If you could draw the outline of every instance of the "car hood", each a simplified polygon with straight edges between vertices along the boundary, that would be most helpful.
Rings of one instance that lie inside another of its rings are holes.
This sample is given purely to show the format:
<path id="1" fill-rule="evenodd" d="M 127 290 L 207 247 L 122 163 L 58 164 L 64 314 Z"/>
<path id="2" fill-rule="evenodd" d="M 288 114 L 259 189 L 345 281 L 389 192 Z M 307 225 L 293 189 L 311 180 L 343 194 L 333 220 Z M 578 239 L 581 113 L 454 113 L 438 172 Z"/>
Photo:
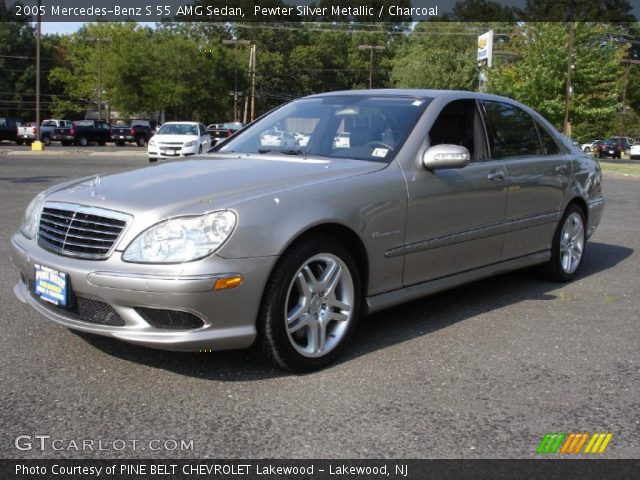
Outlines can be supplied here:
<path id="1" fill-rule="evenodd" d="M 167 143 L 185 143 L 191 141 L 196 140 L 200 137 L 197 135 L 179 135 L 175 134 L 171 135 L 167 134 L 168 135 L 159 135 L 157 134 L 152 137 L 156 142 Z"/>
<path id="2" fill-rule="evenodd" d="M 54 201 L 92 206 L 159 219 L 181 214 L 194 214 L 218 208 L 231 208 L 240 203 L 262 196 L 376 171 L 386 167 L 385 163 L 341 159 L 337 160 L 285 156 L 259 155 L 241 157 L 211 156 L 185 161 L 176 161 L 127 172 L 84 179 L 73 185 L 62 188 L 47 197 L 47 201 Z"/>

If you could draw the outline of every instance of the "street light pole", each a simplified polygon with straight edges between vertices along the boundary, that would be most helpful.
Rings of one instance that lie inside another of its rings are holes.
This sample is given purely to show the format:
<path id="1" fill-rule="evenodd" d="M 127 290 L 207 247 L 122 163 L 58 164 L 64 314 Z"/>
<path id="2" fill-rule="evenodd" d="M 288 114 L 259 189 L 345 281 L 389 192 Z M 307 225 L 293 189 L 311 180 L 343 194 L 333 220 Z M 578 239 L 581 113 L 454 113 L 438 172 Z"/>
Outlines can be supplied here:
<path id="1" fill-rule="evenodd" d="M 223 40 L 222 43 L 226 45 L 234 45 L 234 91 L 233 95 L 234 99 L 234 122 L 238 122 L 238 45 L 248 45 L 250 42 L 246 40 L 239 40 L 235 38 L 231 40 Z"/>
<path id="2" fill-rule="evenodd" d="M 369 89 L 371 89 L 373 85 L 373 54 L 374 50 L 383 50 L 387 47 L 382 46 L 372 45 L 368 45 L 362 44 L 364 45 L 358 45 L 359 50 L 370 50 L 369 71 Z"/>

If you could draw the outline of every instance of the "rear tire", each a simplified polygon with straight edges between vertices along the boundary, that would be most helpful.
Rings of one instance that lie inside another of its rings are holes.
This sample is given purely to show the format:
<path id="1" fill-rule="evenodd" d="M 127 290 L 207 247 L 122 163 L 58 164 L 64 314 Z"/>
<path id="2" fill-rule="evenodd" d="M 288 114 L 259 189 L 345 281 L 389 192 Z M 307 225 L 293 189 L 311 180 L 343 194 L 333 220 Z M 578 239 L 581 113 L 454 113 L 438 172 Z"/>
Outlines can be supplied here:
<path id="1" fill-rule="evenodd" d="M 146 145 L 146 141 L 144 137 L 142 136 L 140 136 L 136 138 L 136 145 L 139 147 L 143 147 Z"/>
<path id="2" fill-rule="evenodd" d="M 79 140 L 80 147 L 81 146 L 87 146 L 89 142 L 88 141 L 87 137 L 83 136 L 81 136 Z"/>
<path id="3" fill-rule="evenodd" d="M 51 143 L 51 138 L 48 136 L 43 136 L 42 138 L 42 142 L 45 146 L 49 146 Z"/>
<path id="4" fill-rule="evenodd" d="M 296 243 L 280 258 L 266 285 L 257 324 L 258 334 L 255 346 L 273 366 L 294 372 L 307 372 L 323 368 L 334 362 L 347 346 L 355 328 L 360 313 L 361 291 L 360 274 L 351 254 L 342 244 L 332 237 L 319 235 Z"/>
<path id="5" fill-rule="evenodd" d="M 567 282 L 575 278 L 583 262 L 586 246 L 586 224 L 584 211 L 576 204 L 571 204 L 567 209 L 556 229 L 552 243 L 552 255 L 550 260 L 544 267 L 544 272 L 547 278 L 559 282 Z"/>

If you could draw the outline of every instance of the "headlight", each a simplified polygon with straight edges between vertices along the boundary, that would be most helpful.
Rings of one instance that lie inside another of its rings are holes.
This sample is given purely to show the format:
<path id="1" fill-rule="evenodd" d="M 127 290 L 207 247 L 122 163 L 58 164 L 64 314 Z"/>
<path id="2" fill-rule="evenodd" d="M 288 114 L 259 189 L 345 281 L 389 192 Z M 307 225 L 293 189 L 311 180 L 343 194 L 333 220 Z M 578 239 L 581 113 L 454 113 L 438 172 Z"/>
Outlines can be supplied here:
<path id="1" fill-rule="evenodd" d="M 153 138 L 149 140 L 148 145 L 149 146 L 155 146 L 156 144 L 156 142 Z"/>
<path id="2" fill-rule="evenodd" d="M 197 141 L 192 141 L 184 143 L 184 147 L 192 147 L 196 145 Z"/>
<path id="3" fill-rule="evenodd" d="M 199 216 L 179 217 L 164 221 L 151 227 L 142 233 L 132 241 L 123 254 L 122 260 L 137 263 L 178 263 L 190 261 L 202 258 L 215 252 L 228 238 L 234 230 L 237 220 L 236 214 L 229 210 L 222 210 Z"/>
<path id="4" fill-rule="evenodd" d="M 41 210 L 47 195 L 50 191 L 46 190 L 37 195 L 30 203 L 25 212 L 23 220 L 20 227 L 20 232 L 26 237 L 30 239 L 34 238 L 36 232 Z"/>

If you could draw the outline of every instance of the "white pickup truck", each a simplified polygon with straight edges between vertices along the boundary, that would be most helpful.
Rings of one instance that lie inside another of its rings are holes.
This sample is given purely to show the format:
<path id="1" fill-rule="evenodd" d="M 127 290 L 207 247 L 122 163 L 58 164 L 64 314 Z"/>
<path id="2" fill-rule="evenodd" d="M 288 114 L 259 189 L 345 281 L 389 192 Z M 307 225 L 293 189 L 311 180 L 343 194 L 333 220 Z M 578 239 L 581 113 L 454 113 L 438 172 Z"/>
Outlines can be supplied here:
<path id="1" fill-rule="evenodd" d="M 28 145 L 35 141 L 38 137 L 38 128 L 36 122 L 28 122 L 17 128 L 17 136 L 16 143 L 19 145 L 27 144 Z"/>

